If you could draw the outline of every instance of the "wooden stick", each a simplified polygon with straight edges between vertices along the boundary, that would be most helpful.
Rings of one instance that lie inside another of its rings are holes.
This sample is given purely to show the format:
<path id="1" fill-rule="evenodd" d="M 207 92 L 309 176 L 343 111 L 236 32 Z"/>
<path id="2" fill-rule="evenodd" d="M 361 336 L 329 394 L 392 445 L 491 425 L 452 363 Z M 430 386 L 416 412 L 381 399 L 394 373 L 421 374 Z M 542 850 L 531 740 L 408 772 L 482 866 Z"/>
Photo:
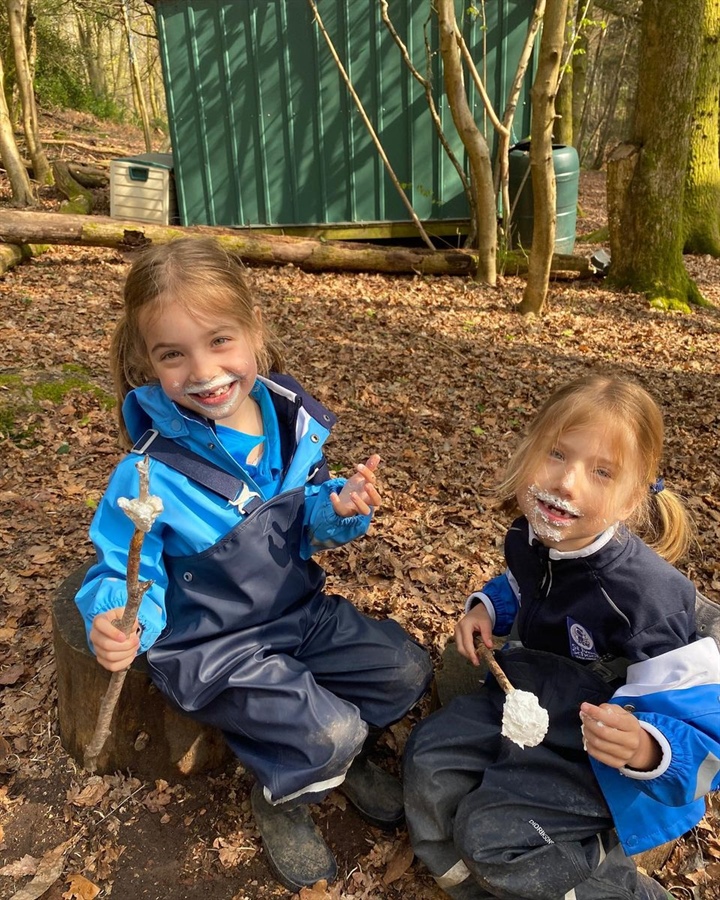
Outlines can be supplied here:
<path id="1" fill-rule="evenodd" d="M 127 501 L 123 508 L 136 525 L 130 542 L 127 566 L 127 601 L 122 618 L 114 620 L 113 624 L 121 630 L 125 635 L 129 635 L 134 625 L 142 598 L 153 582 L 139 582 L 140 553 L 145 534 L 150 528 L 155 517 L 163 509 L 159 498 L 151 498 L 149 494 L 149 458 L 146 456 L 136 464 L 140 476 L 139 501 Z M 129 667 L 124 670 L 113 672 L 101 704 L 94 734 L 84 753 L 84 766 L 91 773 L 95 772 L 98 757 L 109 735 L 112 719 Z M 142 520 L 133 515 L 132 506 L 133 502 L 144 504 Z M 148 513 L 148 505 L 153 509 Z"/>
<path id="2" fill-rule="evenodd" d="M 493 650 L 489 648 L 481 641 L 478 648 L 487 664 L 489 669 L 492 673 L 505 693 L 508 694 L 515 689 L 514 688 L 500 666 L 495 658 Z"/>

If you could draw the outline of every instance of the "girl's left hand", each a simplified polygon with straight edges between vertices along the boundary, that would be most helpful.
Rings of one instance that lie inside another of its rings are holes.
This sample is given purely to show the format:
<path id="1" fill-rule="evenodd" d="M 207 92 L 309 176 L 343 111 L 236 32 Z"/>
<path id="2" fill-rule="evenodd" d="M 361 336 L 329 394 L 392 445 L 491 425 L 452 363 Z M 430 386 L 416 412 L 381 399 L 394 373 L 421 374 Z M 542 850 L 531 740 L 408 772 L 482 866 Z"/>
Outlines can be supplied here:
<path id="1" fill-rule="evenodd" d="M 586 702 L 580 706 L 580 715 L 584 740 L 588 754 L 599 761 L 613 768 L 627 767 L 641 771 L 652 771 L 661 763 L 662 752 L 659 744 L 640 724 L 637 718 L 629 711 L 616 704 L 603 703 L 599 707 Z"/>
<path id="2" fill-rule="evenodd" d="M 381 461 L 379 454 L 373 454 L 365 463 L 356 465 L 356 473 L 346 481 L 339 494 L 334 492 L 329 495 L 334 512 L 340 517 L 348 517 L 360 514 L 365 515 L 371 514 L 374 508 L 380 507 L 381 499 L 375 484 L 375 472 Z"/>

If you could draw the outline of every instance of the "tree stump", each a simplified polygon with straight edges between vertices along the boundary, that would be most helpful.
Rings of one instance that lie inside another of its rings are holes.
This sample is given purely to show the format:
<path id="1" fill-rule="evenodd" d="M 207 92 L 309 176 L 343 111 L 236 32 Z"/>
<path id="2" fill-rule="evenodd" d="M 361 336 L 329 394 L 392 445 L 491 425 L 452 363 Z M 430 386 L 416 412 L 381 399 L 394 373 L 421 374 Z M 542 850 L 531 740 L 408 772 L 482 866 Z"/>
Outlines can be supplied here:
<path id="1" fill-rule="evenodd" d="M 230 753 L 220 731 L 197 722 L 174 709 L 151 682 L 144 655 L 135 660 L 128 673 L 113 717 L 111 733 L 99 757 L 96 771 L 102 774 L 127 769 L 142 780 L 173 779 L 206 771 L 220 766 Z M 85 748 L 93 735 L 101 703 L 110 679 L 110 673 L 100 666 L 88 648 L 84 624 L 73 599 L 90 564 L 86 564 L 68 577 L 59 588 L 53 604 L 53 629 L 57 676 L 59 730 L 62 746 L 82 766 Z"/>
<path id="2" fill-rule="evenodd" d="M 467 694 L 479 689 L 486 676 L 487 666 L 481 661 L 480 667 L 475 667 L 458 652 L 455 642 L 451 639 L 447 644 L 442 656 L 442 661 L 436 672 L 433 687 L 432 704 L 435 709 L 444 705 L 457 695 Z M 636 863 L 651 875 L 661 869 L 669 857 L 676 842 L 672 841 L 660 846 L 633 856 Z"/>

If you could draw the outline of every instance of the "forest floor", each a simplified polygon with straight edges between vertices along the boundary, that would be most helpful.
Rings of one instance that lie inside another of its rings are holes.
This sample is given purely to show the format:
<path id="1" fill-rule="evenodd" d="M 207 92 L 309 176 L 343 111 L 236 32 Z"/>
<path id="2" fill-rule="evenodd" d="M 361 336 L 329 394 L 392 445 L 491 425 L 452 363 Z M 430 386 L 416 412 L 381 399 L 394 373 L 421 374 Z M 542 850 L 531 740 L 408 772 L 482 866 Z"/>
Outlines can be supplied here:
<path id="1" fill-rule="evenodd" d="M 292 267 L 253 269 L 249 273 L 268 320 L 285 342 L 288 369 L 340 416 L 327 455 L 342 474 L 375 451 L 383 457 L 380 481 L 384 502 L 366 539 L 322 556 L 331 585 L 373 616 L 392 616 L 429 648 L 436 663 L 470 592 L 500 570 L 506 520 L 484 498 L 525 424 L 556 385 L 585 371 L 612 371 L 637 378 L 658 398 L 668 425 L 664 477 L 687 499 L 698 523 L 698 541 L 681 567 L 708 597 L 720 602 L 720 261 L 689 257 L 686 264 L 710 304 L 688 315 L 655 311 L 637 295 L 608 292 L 601 279 L 553 281 L 544 318 L 528 321 L 514 312 L 525 285 L 521 278 L 502 277 L 494 288 L 451 277 L 309 274 Z M 133 895 L 141 900 L 267 900 L 289 896 L 270 875 L 248 807 L 249 777 L 232 763 L 219 771 L 174 782 L 142 782 L 129 772 L 91 776 L 63 750 L 58 732 L 51 610 L 58 587 L 92 552 L 86 529 L 118 455 L 107 358 L 110 336 L 121 309 L 121 288 L 132 254 L 113 250 L 56 246 L 0 277 L 2 336 L 0 347 L 0 779 L 0 900 L 33 898 L 41 881 L 47 900 Z M 339 861 L 340 879 L 334 886 L 303 892 L 302 900 L 439 900 L 443 896 L 410 851 L 405 830 L 389 836 L 365 824 L 336 792 L 314 812 Z M 658 877 L 678 898 L 720 899 L 720 807 L 713 797 L 705 820 L 679 843 Z M 86 163 L 144 151 L 138 132 L 67 112 L 43 119 L 50 155 Z M 582 173 L 578 234 L 588 234 L 606 221 L 603 173 Z M 412 720 L 408 718 L 389 730 L 382 747 L 386 765 L 396 769 Z M 50 188 L 42 191 L 42 208 L 56 211 L 62 198 Z M 0 213 L 10 206 L 9 188 L 0 171 Z M 97 190 L 96 213 L 108 213 L 107 189 Z M 597 248 L 579 241 L 575 252 L 590 255 Z"/>

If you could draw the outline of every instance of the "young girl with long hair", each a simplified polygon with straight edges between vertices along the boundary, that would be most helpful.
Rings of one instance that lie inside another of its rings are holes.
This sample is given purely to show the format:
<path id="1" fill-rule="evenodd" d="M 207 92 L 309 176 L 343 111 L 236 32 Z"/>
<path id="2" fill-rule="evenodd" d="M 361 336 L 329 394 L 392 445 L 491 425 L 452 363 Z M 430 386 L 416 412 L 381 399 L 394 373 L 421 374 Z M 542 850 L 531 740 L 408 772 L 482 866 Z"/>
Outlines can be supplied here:
<path id="1" fill-rule="evenodd" d="M 591 375 L 562 386 L 543 406 L 511 461 L 498 490 L 500 500 L 520 511 L 504 539 L 507 570 L 470 597 L 455 632 L 458 651 L 478 666 L 476 639 L 493 648 L 493 635 L 511 637 L 497 658 L 512 686 L 533 693 L 549 714 L 549 732 L 538 746 L 519 746 L 501 735 L 505 695 L 492 677 L 475 693 L 458 697 L 418 725 L 407 744 L 404 773 L 407 821 L 413 846 L 445 891 L 456 900 L 511 898 L 598 900 L 667 897 L 659 883 L 638 872 L 631 855 L 673 839 L 694 826 L 704 814 L 704 794 L 720 785 L 720 655 L 713 637 L 698 639 L 695 622 L 696 589 L 672 564 L 686 551 L 692 532 L 683 504 L 659 476 L 663 444 L 663 421 L 656 403 L 638 383 L 615 377 Z"/>
<path id="2" fill-rule="evenodd" d="M 110 672 L 126 668 L 138 653 L 146 653 L 151 678 L 170 702 L 190 716 L 221 729 L 238 759 L 257 779 L 251 793 L 252 808 L 270 864 L 284 885 L 294 891 L 337 875 L 336 862 L 310 817 L 308 807 L 337 786 L 370 822 L 392 830 L 403 821 L 402 792 L 396 778 L 369 761 L 367 753 L 383 729 L 403 716 L 425 691 L 431 672 L 428 656 L 394 621 L 366 618 L 345 598 L 324 592 L 325 574 L 312 556 L 364 535 L 380 499 L 375 476 L 380 457 L 372 456 L 347 480 L 331 477 L 322 451 L 336 417 L 282 370 L 277 342 L 264 322 L 238 259 L 213 240 L 188 238 L 146 250 L 132 265 L 124 289 L 124 312 L 113 338 L 112 355 L 123 433 L 132 451 L 118 464 L 94 518 L 90 533 L 98 556 L 76 598 L 97 660 Z M 152 582 L 141 602 L 136 633 L 127 638 L 115 625 L 127 600 L 126 569 L 133 524 L 117 504 L 120 498 L 138 496 L 137 460 L 149 455 L 150 494 L 160 497 L 163 508 L 144 540 L 139 580 Z"/>

